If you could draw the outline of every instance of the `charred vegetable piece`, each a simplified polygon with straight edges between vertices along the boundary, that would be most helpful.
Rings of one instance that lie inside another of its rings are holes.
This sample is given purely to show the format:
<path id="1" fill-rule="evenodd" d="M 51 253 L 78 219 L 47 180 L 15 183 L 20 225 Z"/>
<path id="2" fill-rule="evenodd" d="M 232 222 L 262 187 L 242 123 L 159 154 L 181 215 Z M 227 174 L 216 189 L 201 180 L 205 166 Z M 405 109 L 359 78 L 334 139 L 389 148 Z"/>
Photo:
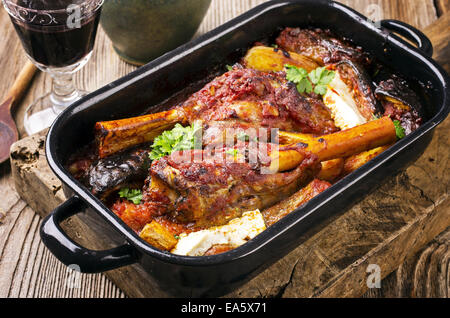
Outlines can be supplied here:
<path id="1" fill-rule="evenodd" d="M 386 145 L 384 146 L 375 148 L 347 158 L 345 160 L 341 177 L 345 176 L 349 174 L 358 169 L 371 160 L 379 155 L 392 146 L 393 145 Z"/>
<path id="2" fill-rule="evenodd" d="M 94 194 L 104 200 L 108 198 L 112 193 L 128 186 L 139 185 L 143 184 L 148 174 L 148 170 L 150 166 L 149 152 L 146 148 L 123 153 L 122 153 L 99 160 L 93 163 L 88 173 L 88 186 Z"/>
<path id="3" fill-rule="evenodd" d="M 317 177 L 318 179 L 330 182 L 333 182 L 341 176 L 344 166 L 344 162 L 346 161 L 342 158 L 337 158 L 339 159 L 328 160 L 330 161 L 325 161 L 321 163 L 321 170 Z"/>
<path id="4" fill-rule="evenodd" d="M 250 68 L 266 72 L 278 72 L 283 70 L 285 65 L 287 64 L 302 68 L 309 72 L 320 66 L 317 63 L 309 58 L 293 52 L 287 52 L 280 49 L 262 46 L 255 46 L 249 50 L 243 60 L 243 64 L 246 68 Z"/>
<path id="5" fill-rule="evenodd" d="M 328 189 L 331 185 L 330 183 L 317 179 L 315 179 L 309 184 L 288 198 L 265 210 L 262 213 L 267 226 L 271 226 L 280 220 L 284 217 L 303 205 L 319 194 Z"/>
<path id="6" fill-rule="evenodd" d="M 361 49 L 343 41 L 337 39 L 328 31 L 317 29 L 313 30 L 309 29 L 291 28 L 284 29 L 276 40 L 277 45 L 282 49 L 300 54 L 310 58 L 321 65 L 335 63 L 345 59 L 357 62 L 363 65 L 367 65 L 370 61 L 368 57 Z"/>
<path id="7" fill-rule="evenodd" d="M 156 248 L 167 251 L 171 250 L 177 245 L 178 241 L 175 237 L 175 235 L 165 227 L 156 221 L 152 221 L 152 222 L 146 225 L 140 233 L 140 237 Z"/>
<path id="8" fill-rule="evenodd" d="M 406 136 L 422 125 L 423 110 L 418 96 L 408 85 L 406 81 L 397 76 L 392 76 L 389 79 L 380 81 L 375 91 L 377 98 L 381 100 L 385 110 L 384 115 L 389 116 L 394 120 L 398 120 L 405 131 Z"/>

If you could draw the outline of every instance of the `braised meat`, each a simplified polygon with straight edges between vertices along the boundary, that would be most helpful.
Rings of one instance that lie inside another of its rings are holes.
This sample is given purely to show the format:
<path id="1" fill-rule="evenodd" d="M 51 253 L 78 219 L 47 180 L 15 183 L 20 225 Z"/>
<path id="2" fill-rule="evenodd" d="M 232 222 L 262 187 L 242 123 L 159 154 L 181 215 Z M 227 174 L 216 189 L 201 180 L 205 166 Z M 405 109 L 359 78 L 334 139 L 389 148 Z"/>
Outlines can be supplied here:
<path id="1" fill-rule="evenodd" d="M 169 129 L 177 123 L 190 124 L 197 120 L 201 120 L 207 129 L 213 122 L 221 122 L 221 127 L 237 128 L 241 127 L 268 128 L 276 128 L 287 131 L 292 131 L 316 134 L 328 134 L 338 130 L 334 124 L 329 111 L 324 105 L 322 100 L 313 96 L 304 96 L 299 93 L 294 85 L 286 80 L 284 72 L 274 73 L 267 73 L 251 69 L 234 68 L 234 69 L 216 78 L 202 89 L 194 94 L 183 104 L 165 112 L 126 119 L 97 123 L 95 128 L 98 144 L 98 152 L 101 157 L 105 157 L 122 150 L 141 143 L 151 141 L 163 131 Z"/>
<path id="2" fill-rule="evenodd" d="M 186 110 L 188 121 L 201 120 L 206 123 L 214 121 L 225 121 L 229 120 L 241 122 L 256 127 L 276 128 L 286 131 L 293 131 L 318 134 L 327 134 L 337 130 L 327 109 L 320 100 L 300 95 L 293 84 L 286 81 L 284 72 L 274 73 L 267 73 L 249 69 L 236 68 L 214 80 L 189 98 L 182 107 Z"/>
<path id="3" fill-rule="evenodd" d="M 295 151 L 299 152 L 304 159 L 296 168 L 290 171 L 264 174 L 261 169 L 270 165 L 271 161 L 260 157 L 253 165 L 249 159 L 250 154 L 245 154 L 243 149 L 242 159 L 229 155 L 229 149 L 216 150 L 214 154 L 206 154 L 206 150 L 195 150 L 183 153 L 183 156 L 197 157 L 201 160 L 180 160 L 174 159 L 178 154 L 165 157 L 153 163 L 150 169 L 150 174 L 144 194 L 144 202 L 151 202 L 159 206 L 159 214 L 168 215 L 182 223 L 191 223 L 196 227 L 202 228 L 224 224 L 234 218 L 241 216 L 243 212 L 258 209 L 263 209 L 289 196 L 312 179 L 320 170 L 320 165 L 317 156 L 304 151 L 301 147 L 296 147 Z M 239 147 L 233 150 L 240 151 Z"/>

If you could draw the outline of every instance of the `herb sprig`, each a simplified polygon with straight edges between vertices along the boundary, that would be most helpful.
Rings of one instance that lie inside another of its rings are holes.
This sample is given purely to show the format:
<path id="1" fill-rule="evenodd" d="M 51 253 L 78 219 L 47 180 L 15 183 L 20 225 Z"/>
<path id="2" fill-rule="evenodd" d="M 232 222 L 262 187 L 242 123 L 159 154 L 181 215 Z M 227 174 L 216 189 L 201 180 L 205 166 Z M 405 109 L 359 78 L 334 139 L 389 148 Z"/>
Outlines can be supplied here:
<path id="1" fill-rule="evenodd" d="M 119 196 L 122 198 L 125 198 L 130 201 L 137 205 L 140 204 L 143 197 L 143 195 L 141 191 L 137 189 L 122 188 L 119 192 Z"/>
<path id="2" fill-rule="evenodd" d="M 239 150 L 237 149 L 230 149 L 225 152 L 225 153 L 234 157 L 237 157 L 239 153 Z"/>
<path id="3" fill-rule="evenodd" d="M 398 139 L 402 139 L 407 136 L 406 135 L 405 129 L 401 126 L 401 122 L 399 120 L 395 120 L 393 121 L 395 128 L 396 134 Z"/>
<path id="4" fill-rule="evenodd" d="M 191 126 L 184 127 L 177 123 L 174 128 L 169 131 L 164 131 L 160 136 L 156 137 L 152 146 L 152 150 L 149 155 L 151 160 L 157 160 L 163 157 L 171 154 L 175 151 L 190 150 L 196 148 L 198 138 L 196 136 L 200 129 L 201 131 L 201 126 L 200 122 L 195 121 Z"/>
<path id="5" fill-rule="evenodd" d="M 335 72 L 328 70 L 324 67 L 320 67 L 313 70 L 309 73 L 304 68 L 300 68 L 292 65 L 285 65 L 286 73 L 286 79 L 291 82 L 295 83 L 299 93 L 309 93 L 313 92 L 319 95 L 325 95 L 327 91 L 327 85 L 333 80 L 335 76 Z"/>

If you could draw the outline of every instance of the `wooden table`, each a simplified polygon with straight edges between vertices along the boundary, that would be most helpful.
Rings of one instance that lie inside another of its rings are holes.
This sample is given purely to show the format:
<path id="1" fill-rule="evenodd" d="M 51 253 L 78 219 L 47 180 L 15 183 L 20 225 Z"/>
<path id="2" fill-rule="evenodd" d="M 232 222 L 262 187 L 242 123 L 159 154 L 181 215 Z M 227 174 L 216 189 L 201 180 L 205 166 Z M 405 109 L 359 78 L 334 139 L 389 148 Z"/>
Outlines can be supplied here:
<path id="1" fill-rule="evenodd" d="M 41 219 L 18 195 L 14 188 L 9 165 L 5 164 L 0 167 L 0 264 L 0 297 L 125 297 L 125 294 L 102 274 L 88 275 L 73 273 L 53 257 L 40 241 L 38 230 Z M 449 258 L 450 230 L 440 235 L 421 251 L 401 265 L 399 269 L 391 274 L 383 280 L 381 289 L 370 289 L 364 297 L 409 296 L 439 296 L 447 297 L 449 293 L 449 284 L 447 278 Z M 401 20 L 422 29 L 434 22 L 449 6 L 448 1 L 418 0 L 347 0 L 342 2 L 369 16 L 375 20 L 391 18 Z M 85 68 L 76 75 L 76 82 L 79 87 L 89 90 L 94 90 L 132 71 L 135 67 L 123 62 L 113 53 L 110 41 L 100 29 L 92 59 Z M 5 93 L 26 60 L 23 51 L 6 13 L 2 8 L 0 15 L 0 24 L 3 40 L 0 44 L 0 68 L 2 72 L 0 84 L 0 96 Z M 260 3 L 265 0 L 213 0 L 210 10 L 199 30 L 198 34 L 205 32 Z M 16 118 L 20 133 L 24 137 L 22 121 L 25 106 L 51 88 L 50 78 L 44 74 L 38 74 L 21 106 L 17 109 Z M 279 286 L 273 291 L 263 291 L 260 295 L 271 296 L 297 296 L 295 286 L 290 286 L 288 281 L 284 286 Z M 443 36 L 448 38 L 448 32 L 443 32 Z M 440 173 L 449 173 L 445 170 Z"/>

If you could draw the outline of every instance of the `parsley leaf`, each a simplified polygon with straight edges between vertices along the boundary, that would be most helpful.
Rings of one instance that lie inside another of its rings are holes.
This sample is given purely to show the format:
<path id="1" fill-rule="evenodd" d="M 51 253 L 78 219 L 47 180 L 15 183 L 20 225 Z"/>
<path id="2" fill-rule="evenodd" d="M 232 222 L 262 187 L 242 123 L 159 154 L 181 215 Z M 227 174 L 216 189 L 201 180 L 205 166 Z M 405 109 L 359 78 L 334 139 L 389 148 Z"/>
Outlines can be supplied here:
<path id="1" fill-rule="evenodd" d="M 301 93 L 305 92 L 309 94 L 310 93 L 311 93 L 313 89 L 312 86 L 311 82 L 309 81 L 305 78 L 303 78 L 297 85 L 297 90 Z"/>
<path id="2" fill-rule="evenodd" d="M 318 95 L 325 95 L 327 93 L 328 87 L 325 85 L 316 85 L 314 88 L 314 93 L 316 93 Z"/>
<path id="3" fill-rule="evenodd" d="M 245 142 L 252 141 L 250 140 L 257 142 L 258 140 L 259 139 L 255 136 L 252 137 L 246 133 L 241 131 L 236 136 L 237 140 L 243 141 Z"/>
<path id="4" fill-rule="evenodd" d="M 233 66 L 229 65 L 226 65 L 226 69 L 229 71 L 233 70 Z"/>
<path id="5" fill-rule="evenodd" d="M 335 76 L 335 72 L 327 70 L 325 67 L 319 67 L 309 73 L 308 76 L 313 84 L 326 86 L 327 85 L 332 81 Z"/>
<path id="6" fill-rule="evenodd" d="M 307 77 L 308 73 L 305 69 L 290 65 L 285 65 L 286 71 L 286 79 L 296 84 L 300 83 L 300 81 L 301 81 Z"/>
<path id="7" fill-rule="evenodd" d="M 323 68 L 318 68 L 316 69 L 311 71 L 308 75 L 309 78 L 313 84 L 318 84 L 320 80 L 321 74 L 321 69 Z"/>
<path id="8" fill-rule="evenodd" d="M 376 114 L 372 114 L 372 116 L 373 120 L 377 120 L 381 118 L 381 116 Z"/>
<path id="9" fill-rule="evenodd" d="M 230 149 L 226 151 L 226 154 L 230 155 L 234 157 L 238 157 L 237 156 L 239 153 L 240 152 L 236 149 Z"/>
<path id="10" fill-rule="evenodd" d="M 320 67 L 315 69 L 308 73 L 305 69 L 290 65 L 285 65 L 286 73 L 286 78 L 287 80 L 296 84 L 299 93 L 309 93 L 313 92 L 319 95 L 325 95 L 328 89 L 327 85 L 332 81 L 335 76 L 335 72 L 327 70 L 325 67 Z"/>
<path id="11" fill-rule="evenodd" d="M 140 204 L 143 197 L 143 195 L 141 191 L 137 189 L 122 188 L 119 192 L 119 196 L 122 198 L 125 198 L 130 201 L 137 205 L 138 204 Z"/>
<path id="12" fill-rule="evenodd" d="M 190 150 L 198 147 L 196 135 L 201 128 L 200 122 L 194 122 L 191 126 L 185 127 L 181 126 L 180 124 L 176 124 L 172 130 L 168 131 L 164 131 L 160 136 L 156 137 L 152 146 L 152 150 L 149 155 L 151 160 L 157 160 L 165 156 L 172 154 L 172 152 L 177 151 Z"/>
<path id="13" fill-rule="evenodd" d="M 405 129 L 401 126 L 401 124 L 399 120 L 394 120 L 393 122 L 395 127 L 396 133 L 398 139 L 404 139 L 402 138 L 406 137 Z"/>
<path id="14" fill-rule="evenodd" d="M 238 140 L 243 141 L 249 141 L 250 137 L 249 135 L 243 132 L 239 132 L 236 137 Z"/>

